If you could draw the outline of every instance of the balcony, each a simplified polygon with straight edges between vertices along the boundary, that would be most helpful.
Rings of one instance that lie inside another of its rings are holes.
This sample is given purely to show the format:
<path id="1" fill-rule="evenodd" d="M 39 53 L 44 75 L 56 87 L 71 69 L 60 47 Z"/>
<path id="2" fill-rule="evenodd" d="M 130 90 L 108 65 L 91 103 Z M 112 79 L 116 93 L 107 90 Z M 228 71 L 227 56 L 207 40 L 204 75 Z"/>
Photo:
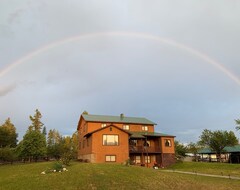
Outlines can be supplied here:
<path id="1" fill-rule="evenodd" d="M 130 145 L 129 148 L 129 152 L 132 153 L 161 153 L 161 149 L 158 147 L 154 147 L 140 146 L 136 146 Z"/>

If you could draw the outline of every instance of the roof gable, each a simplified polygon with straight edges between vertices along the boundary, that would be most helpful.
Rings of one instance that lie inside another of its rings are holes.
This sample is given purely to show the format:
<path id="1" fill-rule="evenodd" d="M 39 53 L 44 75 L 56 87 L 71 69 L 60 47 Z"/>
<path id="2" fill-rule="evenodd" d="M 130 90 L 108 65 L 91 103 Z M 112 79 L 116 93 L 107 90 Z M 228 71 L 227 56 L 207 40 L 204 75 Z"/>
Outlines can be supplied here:
<path id="1" fill-rule="evenodd" d="M 129 134 L 127 135 L 131 135 L 131 133 L 129 133 L 129 132 L 118 127 L 114 125 L 108 125 L 108 126 L 101 128 L 98 129 L 90 132 L 84 135 L 84 137 L 88 137 L 92 135 L 92 134 L 105 129 L 108 128 L 113 127 L 121 131 L 124 131 L 122 132 Z"/>
<path id="2" fill-rule="evenodd" d="M 145 118 L 141 117 L 128 117 L 122 116 L 124 117 L 118 116 L 112 116 L 96 115 L 82 114 L 82 118 L 83 117 L 85 121 L 92 122 L 100 122 L 117 123 L 135 124 L 156 125 L 157 124 Z"/>

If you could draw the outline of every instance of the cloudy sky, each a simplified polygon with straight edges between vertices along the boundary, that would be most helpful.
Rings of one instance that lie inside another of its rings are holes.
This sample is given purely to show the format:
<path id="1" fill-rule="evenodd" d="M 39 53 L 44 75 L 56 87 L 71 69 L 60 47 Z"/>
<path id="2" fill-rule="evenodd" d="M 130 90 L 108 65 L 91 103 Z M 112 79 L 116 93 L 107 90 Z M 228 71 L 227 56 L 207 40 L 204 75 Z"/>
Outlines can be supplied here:
<path id="1" fill-rule="evenodd" d="M 210 1 L 194 0 L 171 1 L 167 0 L 123 0 L 119 1 L 103 0 L 48 0 L 0 0 L 0 124 L 10 117 L 16 127 L 21 139 L 30 124 L 29 116 L 34 114 L 35 109 L 39 109 L 43 115 L 42 119 L 48 130 L 54 128 L 64 135 L 71 135 L 76 129 L 80 114 L 86 109 L 90 114 L 109 115 L 118 115 L 123 112 L 126 116 L 145 117 L 157 123 L 156 131 L 176 135 L 177 139 L 185 143 L 192 141 L 196 142 L 203 129 L 207 128 L 213 130 L 233 130 L 239 138 L 239 132 L 235 131 L 234 119 L 240 118 L 240 2 L 236 0 L 214 0 Z"/>

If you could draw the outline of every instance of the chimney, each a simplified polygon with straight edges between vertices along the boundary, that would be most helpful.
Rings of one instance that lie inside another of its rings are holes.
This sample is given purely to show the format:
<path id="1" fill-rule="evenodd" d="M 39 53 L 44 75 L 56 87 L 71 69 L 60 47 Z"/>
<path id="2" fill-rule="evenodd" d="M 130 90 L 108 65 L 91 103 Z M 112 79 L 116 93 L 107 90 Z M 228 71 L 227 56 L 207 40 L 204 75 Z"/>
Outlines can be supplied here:
<path id="1" fill-rule="evenodd" d="M 122 112 L 120 115 L 120 119 L 123 120 L 124 118 L 124 114 Z"/>

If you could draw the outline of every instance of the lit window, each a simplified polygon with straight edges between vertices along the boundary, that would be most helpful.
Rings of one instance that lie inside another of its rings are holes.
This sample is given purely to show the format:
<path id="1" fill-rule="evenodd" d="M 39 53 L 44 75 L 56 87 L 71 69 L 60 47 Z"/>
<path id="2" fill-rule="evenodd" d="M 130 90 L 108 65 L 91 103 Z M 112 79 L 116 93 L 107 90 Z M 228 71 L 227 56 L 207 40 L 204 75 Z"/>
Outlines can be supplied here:
<path id="1" fill-rule="evenodd" d="M 105 157 L 105 161 L 108 162 L 116 162 L 116 156 L 114 155 L 106 155 Z"/>
<path id="2" fill-rule="evenodd" d="M 107 125 L 108 124 L 104 123 L 102 124 L 101 125 L 102 129 L 103 128 L 107 126 Z"/>
<path id="3" fill-rule="evenodd" d="M 145 163 L 150 163 L 150 156 L 145 156 Z"/>
<path id="4" fill-rule="evenodd" d="M 141 157 L 140 156 L 136 156 L 135 158 L 135 162 L 136 164 L 140 164 L 141 162 Z"/>
<path id="5" fill-rule="evenodd" d="M 148 131 L 148 126 L 142 126 L 142 131 Z"/>
<path id="6" fill-rule="evenodd" d="M 113 146 L 117 146 L 118 144 L 118 135 L 103 135 L 103 145 Z"/>
<path id="7" fill-rule="evenodd" d="M 123 125 L 123 129 L 125 130 L 129 130 L 129 125 Z"/>
<path id="8" fill-rule="evenodd" d="M 167 147 L 171 147 L 171 140 L 170 139 L 166 139 L 165 142 L 165 146 Z"/>

